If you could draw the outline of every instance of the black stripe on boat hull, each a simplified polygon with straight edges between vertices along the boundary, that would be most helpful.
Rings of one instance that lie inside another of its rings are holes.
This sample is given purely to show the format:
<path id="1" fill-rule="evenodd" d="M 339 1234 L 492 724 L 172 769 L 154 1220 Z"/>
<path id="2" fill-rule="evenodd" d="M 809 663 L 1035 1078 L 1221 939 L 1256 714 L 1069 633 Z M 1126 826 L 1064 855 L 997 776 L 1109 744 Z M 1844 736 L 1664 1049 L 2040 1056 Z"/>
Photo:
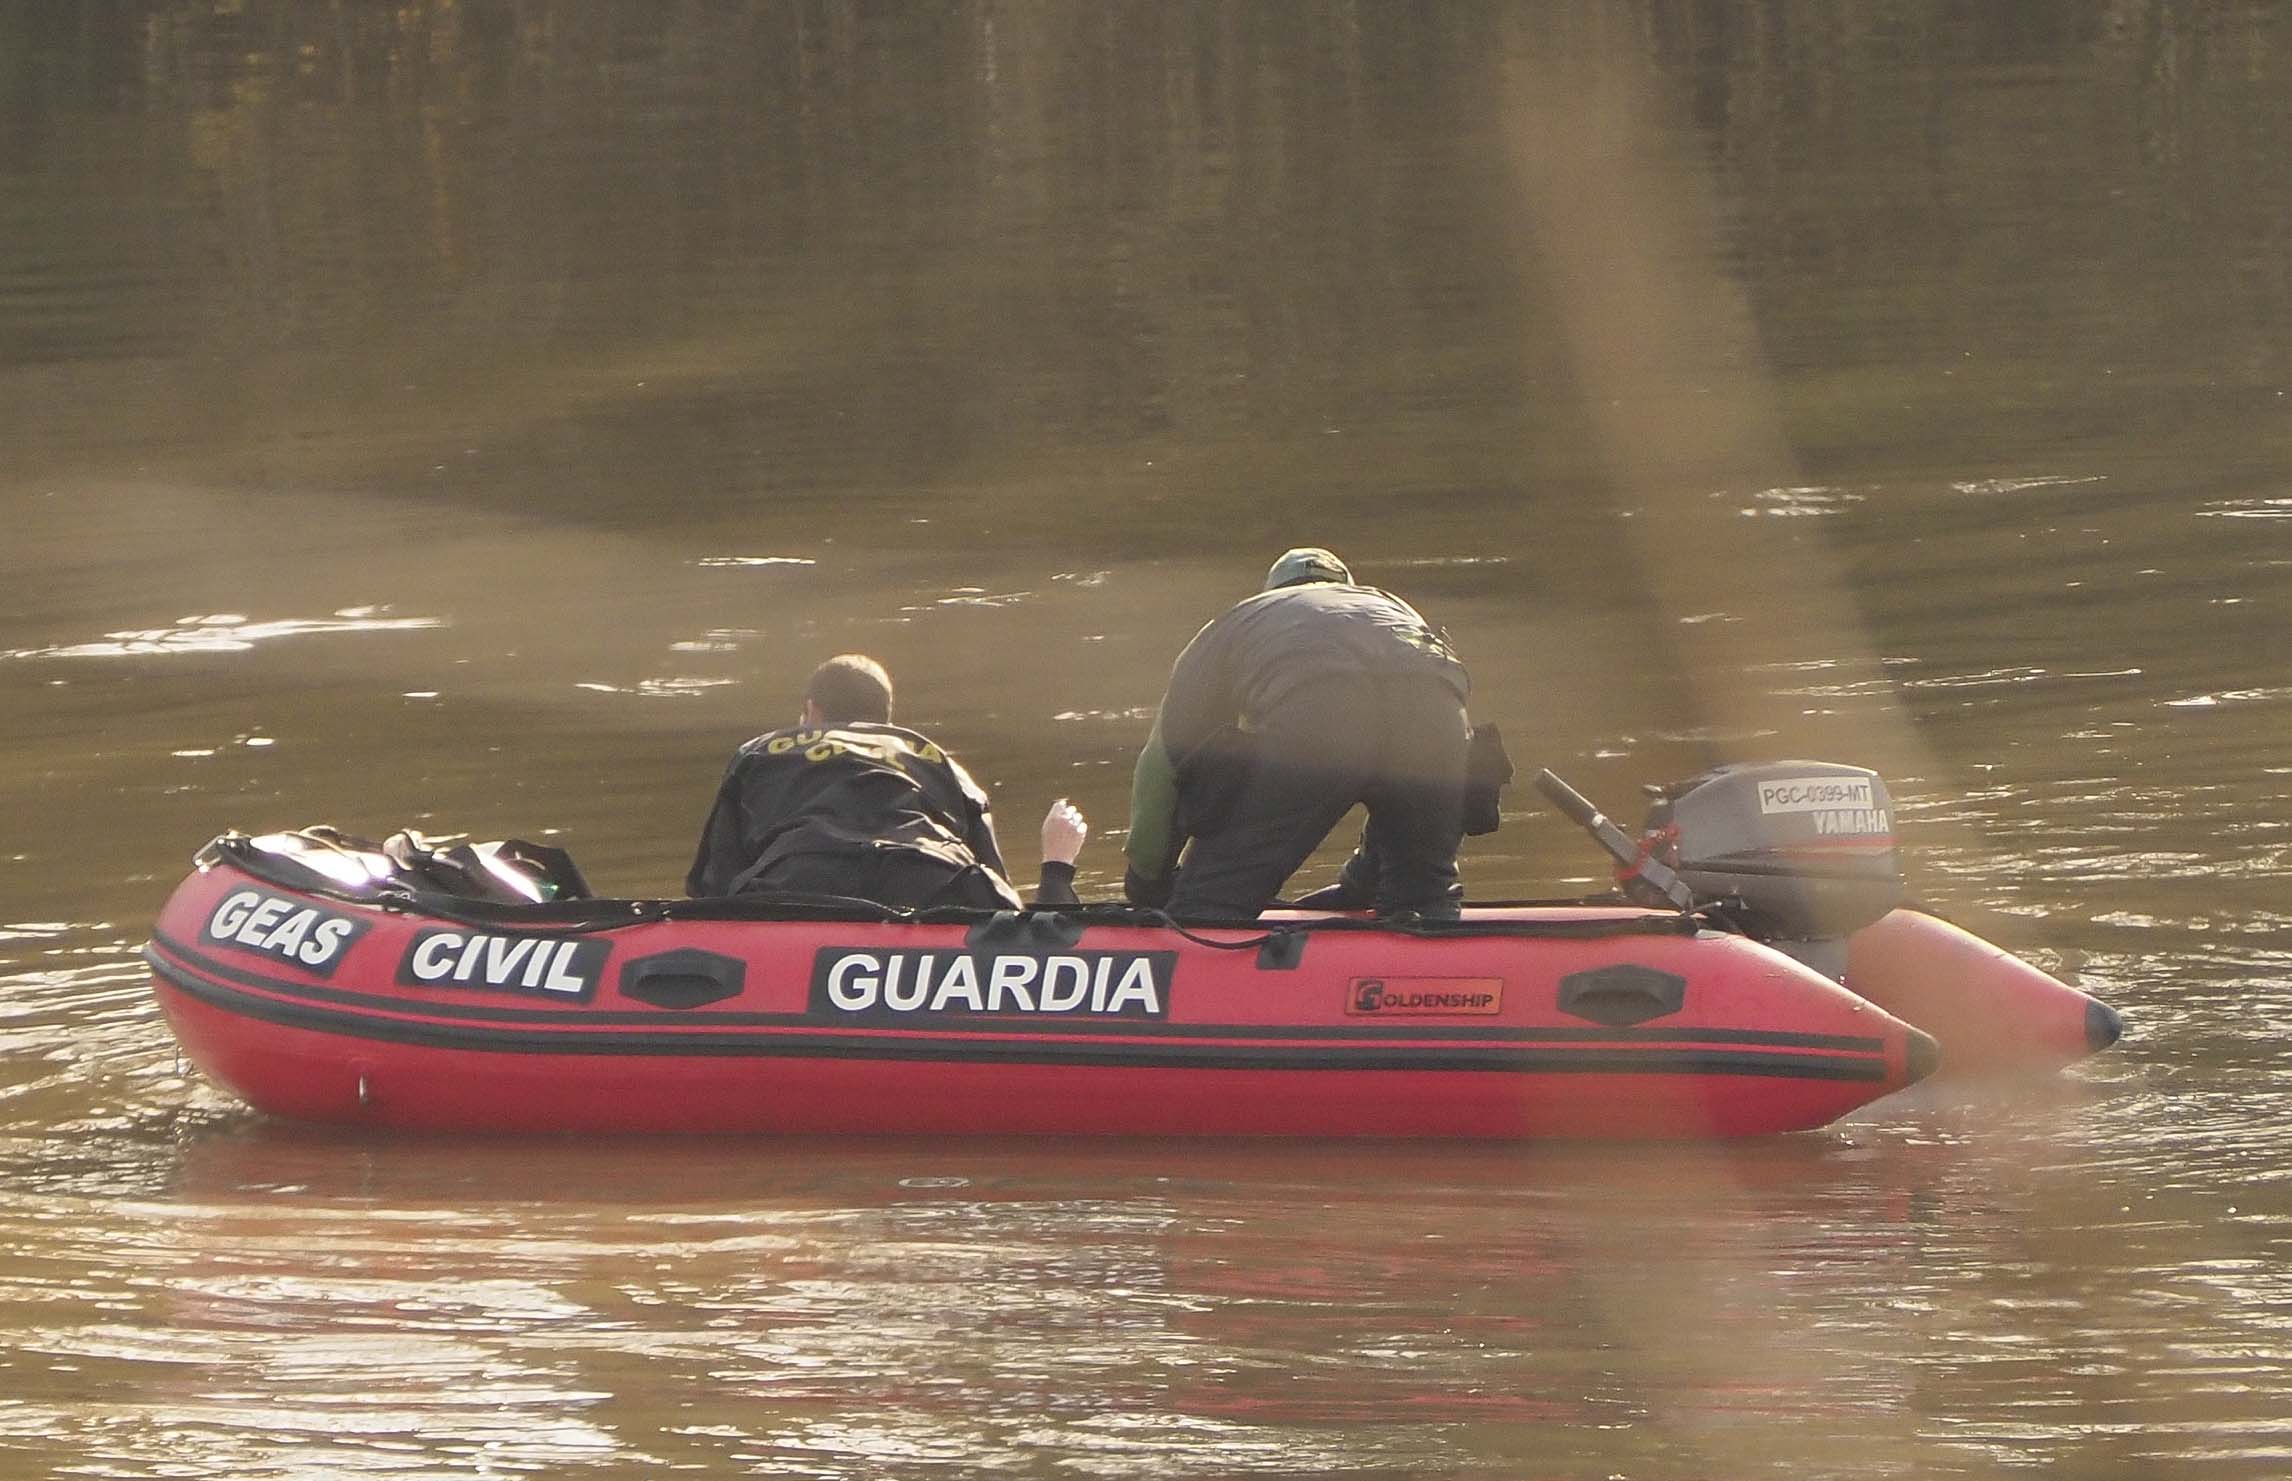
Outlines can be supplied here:
<path id="1" fill-rule="evenodd" d="M 1885 1043 L 1880 1037 L 1719 1028 L 1556 1026 L 1485 1026 L 1452 1021 L 1434 1024 L 1394 1022 L 1281 1026 L 1122 1022 L 1081 1020 L 1059 1023 L 1055 1031 L 1067 1037 L 1241 1038 L 1389 1042 L 1405 1040 L 1565 1043 L 1720 1043 L 1748 1047 L 1826 1050 L 1881 1056 Z M 315 1006 L 332 1005 L 355 1016 L 375 1012 L 420 1012 L 432 1018 L 488 1026 L 564 1026 L 577 1019 L 563 1009 L 502 1007 L 422 1002 L 277 979 L 219 962 L 160 935 L 143 954 L 155 969 L 174 967 L 169 979 L 186 990 L 242 1012 L 236 993 L 227 1004 L 215 998 L 230 983 Z M 821 1028 L 819 1020 L 806 1013 L 719 1012 L 651 1009 L 625 1012 L 582 1011 L 576 1021 L 583 1026 L 656 1029 Z M 967 1032 L 935 1020 L 927 1028 L 949 1036 Z M 207 979 L 186 981 L 179 974 L 187 970 Z"/>
<path id="2" fill-rule="evenodd" d="M 223 1011 L 283 1026 L 384 1042 L 495 1053 L 769 1059 L 770 1057 L 1119 1066 L 1152 1069 L 1499 1071 L 1512 1073 L 1723 1075 L 1797 1080 L 1880 1082 L 1888 1076 L 1878 1040 L 1866 1056 L 1761 1052 L 1747 1045 L 1738 1048 L 1642 1049 L 1543 1048 L 1504 1044 L 1349 1049 L 1337 1044 L 1255 1046 L 1150 1041 L 1131 1028 L 1129 1041 L 1120 1045 L 943 1033 L 926 1040 L 891 1032 L 603 1033 L 386 1020 L 305 1002 L 271 999 L 206 981 L 148 951 L 153 972 L 197 1000 Z M 1298 1031 L 1185 1026 L 1193 1036 L 1300 1038 Z M 1671 1041 L 1738 1042 L 1742 1034 L 1671 1030 Z M 1602 1034 L 1653 1043 L 1650 1035 Z M 1535 1030 L 1509 1030 L 1517 1039 L 1540 1033 Z M 1152 1041 L 1173 1037 L 1159 1024 Z"/>

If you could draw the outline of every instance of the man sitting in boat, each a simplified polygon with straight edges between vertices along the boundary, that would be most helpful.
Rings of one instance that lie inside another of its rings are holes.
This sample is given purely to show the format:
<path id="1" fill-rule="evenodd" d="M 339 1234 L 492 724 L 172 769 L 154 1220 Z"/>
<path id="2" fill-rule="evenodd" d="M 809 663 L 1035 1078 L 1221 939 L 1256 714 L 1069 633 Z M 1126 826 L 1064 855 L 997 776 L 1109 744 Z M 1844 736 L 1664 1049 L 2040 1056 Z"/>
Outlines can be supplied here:
<path id="1" fill-rule="evenodd" d="M 993 909 L 1021 908 L 997 846 L 986 794 L 954 758 L 922 734 L 890 724 L 894 690 L 883 665 L 864 655 L 844 653 L 821 664 L 807 684 L 800 724 L 753 738 L 737 750 L 724 775 L 685 885 L 693 898 L 766 893 L 842 896 L 900 907 L 951 905 Z M 1073 903 L 1073 860 L 1087 831 L 1080 815 L 1061 798 L 1046 819 L 1043 903 Z"/>
<path id="2" fill-rule="evenodd" d="M 1457 871 L 1469 738 L 1466 670 L 1442 633 L 1396 595 L 1354 582 L 1346 565 L 1327 549 L 1290 549 L 1270 567 L 1261 590 L 1202 628 L 1177 659 L 1154 728 L 1135 768 L 1125 893 L 1134 904 L 1160 906 L 1182 919 L 1254 918 L 1356 803 L 1368 805 L 1364 867 L 1355 871 L 1380 913 L 1455 917 L 1462 894 Z"/>

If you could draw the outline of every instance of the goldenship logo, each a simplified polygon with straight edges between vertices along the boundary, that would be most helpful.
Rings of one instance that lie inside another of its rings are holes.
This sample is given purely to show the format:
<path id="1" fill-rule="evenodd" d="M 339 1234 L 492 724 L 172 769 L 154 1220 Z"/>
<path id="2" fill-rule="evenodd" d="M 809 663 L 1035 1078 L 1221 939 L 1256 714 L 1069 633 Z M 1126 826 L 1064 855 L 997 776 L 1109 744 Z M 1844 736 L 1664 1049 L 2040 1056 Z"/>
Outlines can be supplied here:
<path id="1" fill-rule="evenodd" d="M 1501 1011 L 1503 978 L 1365 977 L 1351 979 L 1345 1011 L 1352 1016 L 1489 1016 Z"/>

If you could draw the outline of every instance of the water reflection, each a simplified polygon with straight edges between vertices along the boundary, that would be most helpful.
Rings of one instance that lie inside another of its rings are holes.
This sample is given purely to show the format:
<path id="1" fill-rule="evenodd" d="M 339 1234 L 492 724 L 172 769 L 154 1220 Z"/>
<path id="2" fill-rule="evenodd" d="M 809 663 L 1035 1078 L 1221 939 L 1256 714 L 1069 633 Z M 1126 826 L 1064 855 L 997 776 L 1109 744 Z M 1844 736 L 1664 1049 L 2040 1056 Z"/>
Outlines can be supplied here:
<path id="1" fill-rule="evenodd" d="M 572 686 L 578 689 L 609 694 L 631 694 L 644 698 L 694 698 L 707 690 L 732 685 L 738 681 L 723 677 L 674 676 L 642 679 L 630 687 L 595 681 L 581 681 Z"/>
<path id="2" fill-rule="evenodd" d="M 2198 517 L 2272 520 L 2292 518 L 2292 498 L 2247 498 L 2238 500 L 2217 502 L 2197 511 Z"/>
<path id="3" fill-rule="evenodd" d="M 1763 489 L 1752 496 L 1752 503 L 1738 511 L 1744 518 L 1793 518 L 1816 517 L 1840 514 L 1870 497 L 1868 493 L 1818 486 Z"/>
<path id="4" fill-rule="evenodd" d="M 2050 1339 L 2083 1353 L 2084 1382 L 2105 1379 L 2089 1298 L 2045 1293 L 2062 1253 L 2028 1249 L 2021 1211 L 2047 1195 L 2066 1106 L 2023 1098 L 1916 1128 L 1741 1149 L 1675 1149 L 1620 1163 L 1606 1152 L 1080 1147 L 411 1147 L 249 1127 L 193 1139 L 165 1214 L 184 1247 L 229 1248 L 226 1272 L 168 1279 L 174 1324 L 207 1333 L 180 1351 L 197 1369 L 239 1370 L 238 1333 L 271 1345 L 263 1380 L 330 1399 L 346 1437 L 388 1430 L 392 1413 L 430 1410 L 431 1368 L 487 1364 L 494 1402 L 534 1417 L 567 1402 L 591 1411 L 616 1453 L 812 1458 L 827 1475 L 860 1474 L 885 1453 L 992 1459 L 1045 1442 L 1126 1459 L 1122 1474 L 1435 1464 L 1445 1424 L 1532 1423 L 1546 1452 L 1671 1470 L 1727 1462 L 1785 1418 L 1798 1429 L 1791 1453 L 1831 1475 L 1950 1473 L 1958 1446 L 2009 1443 L 2018 1455 L 2078 1453 L 2086 1426 L 2048 1423 Z M 1982 1385 L 2010 1422 L 1933 1441 L 1902 1423 L 1928 1363 Z M 2029 1291 L 1984 1305 L 2018 1328 L 2060 1324 L 2012 1373 L 1997 1371 L 1965 1301 L 2017 1269 Z M 318 1364 L 342 1338 L 276 1346 L 279 1332 L 354 1331 L 372 1322 L 398 1335 L 346 1368 L 397 1397 L 363 1403 Z M 119 1333 L 78 1329 L 67 1345 L 80 1363 L 136 1361 Z M 2185 1307 L 2155 1312 L 2111 1338 L 2129 1364 Z M 665 1387 L 683 1401 L 656 1415 L 625 1400 Z M 1990 1123 L 2011 1108 L 2028 1134 L 1999 1141 Z M 1873 1423 L 1904 1449 L 1873 1455 Z M 356 1274 L 388 1250 L 390 1279 Z M 460 1434 L 452 1403 L 432 1421 Z"/>
<path id="5" fill-rule="evenodd" d="M 0 659 L 152 657 L 173 654 L 203 654 L 245 652 L 266 641 L 318 634 L 369 633 L 428 629 L 444 626 L 442 619 L 423 617 L 383 617 L 374 608 L 345 608 L 327 618 L 254 621 L 239 613 L 185 617 L 172 628 L 107 633 L 104 641 L 0 651 Z"/>
<path id="6" fill-rule="evenodd" d="M 2107 482 L 2106 474 L 2081 475 L 2050 475 L 1990 478 L 1952 483 L 1951 488 L 1962 495 L 2008 495 L 2036 489 L 2054 488 Z"/>
<path id="7" fill-rule="evenodd" d="M 2292 698 L 2292 687 L 2272 687 L 2231 690 L 2210 694 L 2197 695 L 2163 701 L 2168 708 L 2208 708 L 2226 704 L 2236 704 Z"/>

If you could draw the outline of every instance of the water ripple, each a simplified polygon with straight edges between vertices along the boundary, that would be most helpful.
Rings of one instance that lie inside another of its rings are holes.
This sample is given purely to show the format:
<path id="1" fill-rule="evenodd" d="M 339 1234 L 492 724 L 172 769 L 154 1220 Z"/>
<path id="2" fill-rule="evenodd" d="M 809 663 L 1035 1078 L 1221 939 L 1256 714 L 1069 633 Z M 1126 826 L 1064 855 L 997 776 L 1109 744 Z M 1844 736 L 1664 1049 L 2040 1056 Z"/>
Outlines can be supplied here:
<path id="1" fill-rule="evenodd" d="M 378 608 L 345 608 L 328 618 L 251 621 L 242 614 L 215 614 L 182 618 L 175 627 L 106 633 L 103 641 L 0 651 L 0 659 L 143 657 L 157 655 L 202 654 L 250 651 L 256 644 L 283 638 L 335 633 L 405 631 L 445 627 L 443 619 L 427 617 L 383 617 Z"/>
<path id="2" fill-rule="evenodd" d="M 1996 495 L 2017 493 L 2036 489 L 2094 484 L 2107 481 L 2105 475 L 2041 475 L 2024 477 L 2005 477 L 1952 483 L 1950 487 L 1957 493 L 1969 495 Z"/>
<path id="3" fill-rule="evenodd" d="M 2163 707 L 2180 708 L 2211 708 L 2229 705 L 2279 701 L 2292 697 L 2292 687 L 2266 687 L 2225 690 L 2163 701 Z"/>
<path id="4" fill-rule="evenodd" d="M 1794 518 L 1831 516 L 1845 513 L 1868 499 L 1867 493 L 1822 486 L 1770 488 L 1751 495 L 1751 503 L 1736 512 L 1747 518 Z"/>
<path id="5" fill-rule="evenodd" d="M 935 607 L 958 607 L 991 609 L 1013 606 L 1034 600 L 1038 594 L 1028 589 L 999 593 L 976 587 L 958 587 L 948 595 L 934 599 L 929 605 L 905 605 L 898 610 L 908 613 L 928 612 Z"/>
<path id="6" fill-rule="evenodd" d="M 2268 520 L 2281 520 L 2292 519 L 2292 498 L 2280 497 L 2254 497 L 2210 502 L 2196 512 L 2199 517 Z"/>
<path id="7" fill-rule="evenodd" d="M 680 699 L 697 697 L 712 689 L 734 685 L 738 680 L 726 677 L 675 676 L 662 678 L 647 678 L 630 687 L 598 681 L 582 681 L 574 683 L 573 688 L 599 693 L 632 695 L 650 699 Z"/>

